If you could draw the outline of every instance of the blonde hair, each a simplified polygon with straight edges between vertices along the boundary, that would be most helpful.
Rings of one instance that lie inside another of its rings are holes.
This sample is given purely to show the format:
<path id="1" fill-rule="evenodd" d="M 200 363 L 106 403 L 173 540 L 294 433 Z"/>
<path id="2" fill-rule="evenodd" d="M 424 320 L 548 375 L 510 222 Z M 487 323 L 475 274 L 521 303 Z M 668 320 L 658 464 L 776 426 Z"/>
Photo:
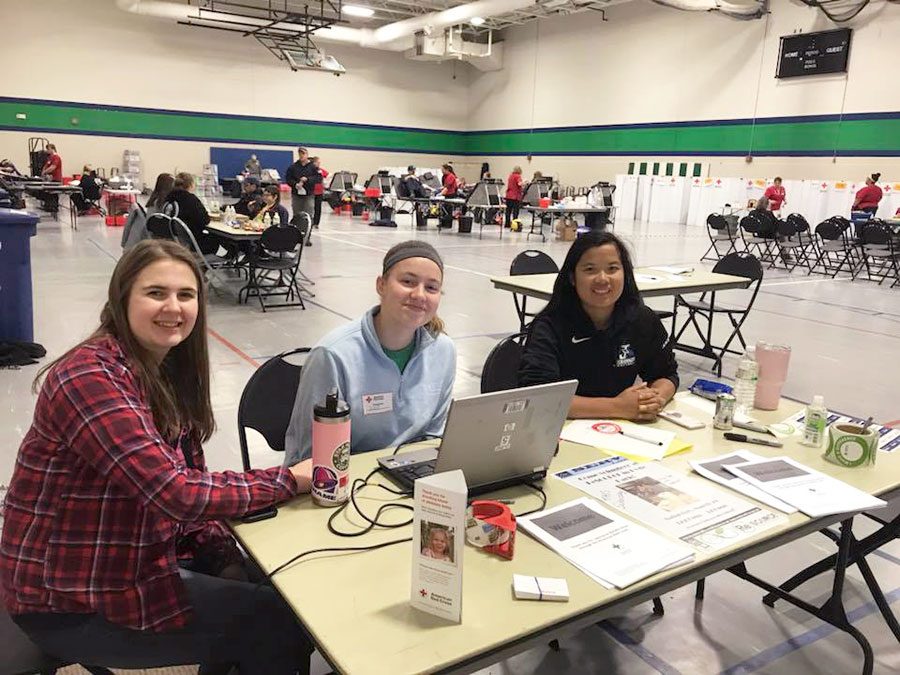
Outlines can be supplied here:
<path id="1" fill-rule="evenodd" d="M 521 174 L 522 172 L 522 168 L 519 166 L 514 166 L 512 170 L 512 173 L 517 174 Z"/>
<path id="2" fill-rule="evenodd" d="M 194 185 L 194 178 L 192 174 L 185 172 L 180 172 L 175 176 L 174 187 L 176 189 L 188 189 Z"/>

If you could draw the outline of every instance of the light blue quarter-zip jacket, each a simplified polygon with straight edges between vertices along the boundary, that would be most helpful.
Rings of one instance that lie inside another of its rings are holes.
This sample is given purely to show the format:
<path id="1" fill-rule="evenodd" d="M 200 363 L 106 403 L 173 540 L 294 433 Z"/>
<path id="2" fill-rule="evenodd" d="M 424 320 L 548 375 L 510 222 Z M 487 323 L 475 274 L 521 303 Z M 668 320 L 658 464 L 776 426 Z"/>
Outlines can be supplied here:
<path id="1" fill-rule="evenodd" d="M 311 351 L 304 365 L 291 419 L 285 441 L 285 466 L 290 466 L 311 456 L 313 408 L 323 402 L 327 393 L 336 386 L 341 398 L 349 404 L 351 420 L 351 452 L 355 454 L 394 446 L 421 435 L 442 433 L 451 400 L 456 368 L 456 351 L 452 340 L 444 334 L 434 335 L 424 328 L 416 330 L 414 351 L 403 373 L 384 352 L 374 328 L 373 317 L 380 309 L 376 306 L 360 318 L 327 334 Z M 385 405 L 386 397 L 376 406 L 365 402 L 367 396 L 390 394 L 390 409 Z"/>

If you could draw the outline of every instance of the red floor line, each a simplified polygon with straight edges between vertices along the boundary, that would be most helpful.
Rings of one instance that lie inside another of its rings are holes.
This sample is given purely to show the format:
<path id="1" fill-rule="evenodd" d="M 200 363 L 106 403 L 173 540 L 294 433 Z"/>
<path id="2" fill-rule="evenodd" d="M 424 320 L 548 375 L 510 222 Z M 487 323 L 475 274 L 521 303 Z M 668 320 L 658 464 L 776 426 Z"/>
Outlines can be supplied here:
<path id="1" fill-rule="evenodd" d="M 255 368 L 258 368 L 261 364 L 255 360 L 225 338 L 212 329 L 211 328 L 207 328 L 208 333 L 226 347 L 238 356 L 250 364 Z"/>

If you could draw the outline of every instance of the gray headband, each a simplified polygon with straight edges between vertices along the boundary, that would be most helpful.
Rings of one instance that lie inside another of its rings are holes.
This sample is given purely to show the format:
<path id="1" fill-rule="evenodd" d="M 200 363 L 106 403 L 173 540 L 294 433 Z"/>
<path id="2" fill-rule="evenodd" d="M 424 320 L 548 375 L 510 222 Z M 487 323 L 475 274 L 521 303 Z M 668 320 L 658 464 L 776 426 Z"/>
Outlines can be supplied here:
<path id="1" fill-rule="evenodd" d="M 444 269 L 443 262 L 438 253 L 430 244 L 419 241 L 411 240 L 409 241 L 400 243 L 393 247 L 384 258 L 382 274 L 386 274 L 388 270 L 399 262 L 408 258 L 419 257 L 428 259 L 432 261 L 438 266 L 442 274 Z"/>

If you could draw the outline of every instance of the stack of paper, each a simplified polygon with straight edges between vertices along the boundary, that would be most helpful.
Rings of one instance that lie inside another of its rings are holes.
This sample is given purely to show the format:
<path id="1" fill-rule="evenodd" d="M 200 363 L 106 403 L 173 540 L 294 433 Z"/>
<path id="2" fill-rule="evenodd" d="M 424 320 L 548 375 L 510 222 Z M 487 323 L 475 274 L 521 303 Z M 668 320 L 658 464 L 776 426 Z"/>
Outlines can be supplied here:
<path id="1" fill-rule="evenodd" d="M 793 506 L 748 483 L 727 470 L 728 465 L 739 464 L 766 459 L 747 450 L 739 450 L 730 453 L 698 461 L 692 460 L 688 462 L 696 473 L 708 479 L 737 491 L 760 502 L 764 503 L 785 513 L 794 513 L 798 510 Z"/>
<path id="2" fill-rule="evenodd" d="M 785 516 L 757 507 L 700 479 L 673 472 L 656 463 L 637 463 L 622 457 L 613 457 L 555 473 L 555 477 L 559 478 L 659 532 L 677 538 L 699 550 L 708 551 L 724 548 L 769 528 L 786 522 Z"/>
<path id="3" fill-rule="evenodd" d="M 695 554 L 690 548 L 667 539 L 616 515 L 591 499 L 581 498 L 542 512 L 519 518 L 518 523 L 527 532 L 559 554 L 597 582 L 608 588 L 624 588 L 660 571 L 692 561 Z"/>
<path id="4" fill-rule="evenodd" d="M 611 454 L 625 456 L 639 460 L 659 460 L 666 456 L 689 449 L 692 445 L 677 438 L 673 432 L 629 423 L 618 420 L 581 420 L 570 421 L 562 430 L 561 439 L 607 451 Z"/>
<path id="5" fill-rule="evenodd" d="M 789 504 L 811 517 L 818 517 L 835 514 L 858 512 L 886 506 L 886 502 L 836 479 L 805 466 L 787 457 L 763 458 L 748 463 L 726 465 L 728 470 L 748 483 Z"/>

